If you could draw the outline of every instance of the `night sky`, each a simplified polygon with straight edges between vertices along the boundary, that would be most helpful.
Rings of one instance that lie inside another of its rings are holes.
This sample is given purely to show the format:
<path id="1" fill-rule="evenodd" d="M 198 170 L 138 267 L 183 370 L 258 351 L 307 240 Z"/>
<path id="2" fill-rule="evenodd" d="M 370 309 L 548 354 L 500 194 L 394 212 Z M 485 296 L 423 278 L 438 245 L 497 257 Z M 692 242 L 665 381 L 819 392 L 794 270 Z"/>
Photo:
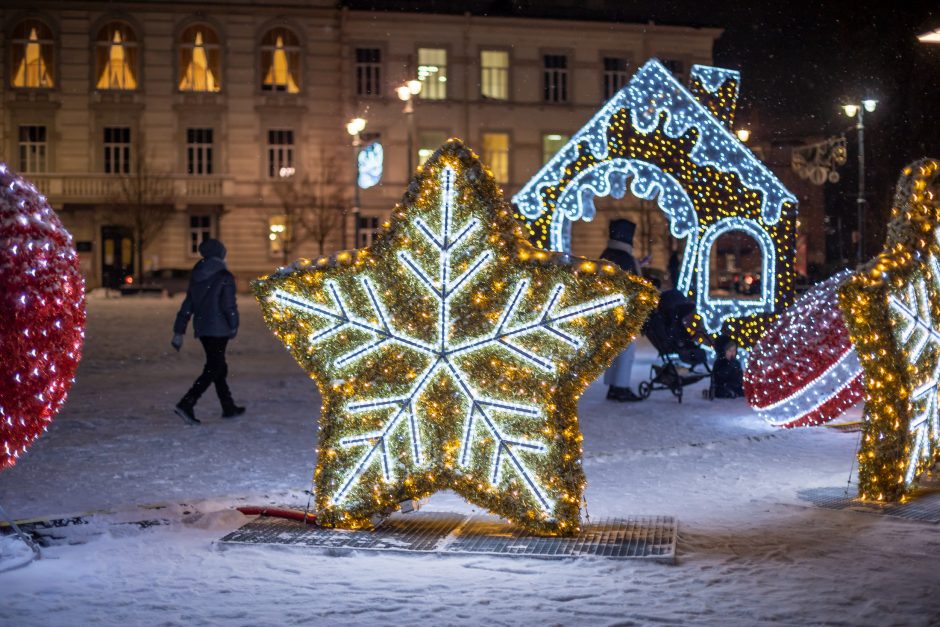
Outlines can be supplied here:
<path id="1" fill-rule="evenodd" d="M 390 1 L 382 0 L 359 0 L 345 3 L 352 8 L 397 11 L 406 10 L 503 15 L 717 27 L 725 31 L 714 47 L 714 64 L 742 70 L 742 99 L 738 118 L 749 125 L 756 140 L 807 140 L 845 133 L 848 140 L 848 162 L 841 170 L 842 182 L 827 187 L 827 212 L 854 216 L 856 185 L 856 140 L 853 122 L 841 113 L 840 103 L 872 96 L 880 101 L 876 112 L 866 115 L 866 148 L 869 203 L 868 252 L 872 255 L 881 247 L 894 184 L 902 165 L 922 156 L 940 157 L 940 45 L 918 43 L 916 35 L 940 26 L 940 2 L 896 0 L 848 2 L 718 1 L 505 0 L 466 2 L 435 0 Z"/>

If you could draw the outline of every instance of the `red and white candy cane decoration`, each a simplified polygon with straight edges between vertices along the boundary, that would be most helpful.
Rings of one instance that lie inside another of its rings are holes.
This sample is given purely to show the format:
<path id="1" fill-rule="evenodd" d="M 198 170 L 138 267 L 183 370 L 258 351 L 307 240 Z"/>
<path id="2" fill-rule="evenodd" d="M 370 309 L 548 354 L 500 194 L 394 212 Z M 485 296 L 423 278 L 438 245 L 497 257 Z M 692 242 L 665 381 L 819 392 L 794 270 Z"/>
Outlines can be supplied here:
<path id="1" fill-rule="evenodd" d="M 837 287 L 850 274 L 844 271 L 811 288 L 772 324 L 750 352 L 744 376 L 745 395 L 749 404 L 773 425 L 787 428 L 820 424 L 834 419 L 863 398 L 861 367 L 839 310 Z"/>
<path id="2" fill-rule="evenodd" d="M 0 164 L 0 356 L 0 470 L 11 466 L 33 440 L 45 430 L 65 400 L 73 380 L 83 344 L 85 317 L 84 281 L 71 237 L 45 199 L 33 185 Z"/>

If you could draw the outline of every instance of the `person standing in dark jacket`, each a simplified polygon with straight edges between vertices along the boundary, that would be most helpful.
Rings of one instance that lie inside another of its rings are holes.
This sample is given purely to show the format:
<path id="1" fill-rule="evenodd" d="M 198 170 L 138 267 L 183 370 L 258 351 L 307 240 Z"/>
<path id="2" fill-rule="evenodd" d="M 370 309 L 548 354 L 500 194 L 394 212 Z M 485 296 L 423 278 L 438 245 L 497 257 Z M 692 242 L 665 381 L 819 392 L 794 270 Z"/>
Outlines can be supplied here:
<path id="1" fill-rule="evenodd" d="M 214 383 L 224 418 L 231 418 L 244 414 L 245 408 L 235 404 L 226 380 L 227 368 L 225 353 L 228 341 L 236 336 L 239 323 L 234 276 L 228 270 L 224 260 L 227 250 L 218 239 L 206 239 L 199 245 L 199 252 L 203 258 L 194 266 L 186 296 L 176 317 L 171 345 L 178 351 L 182 345 L 189 318 L 193 318 L 194 336 L 199 339 L 205 350 L 206 362 L 202 373 L 175 407 L 175 413 L 189 424 L 200 424 L 194 413 L 195 404 L 208 387 Z"/>
<path id="2" fill-rule="evenodd" d="M 743 384 L 743 372 L 742 367 L 737 357 L 737 344 L 728 336 L 722 335 L 715 341 L 714 348 L 717 356 L 712 369 L 714 394 L 716 398 L 739 398 L 744 395 Z"/>
<path id="3" fill-rule="evenodd" d="M 601 255 L 601 259 L 611 261 L 630 274 L 640 275 L 640 268 L 633 255 L 633 241 L 636 228 L 636 224 L 629 220 L 623 219 L 610 221 L 609 232 L 609 240 L 607 246 Z M 607 399 L 622 402 L 643 400 L 630 389 L 631 374 L 636 350 L 635 340 L 619 355 L 605 373 L 603 382 L 609 386 Z"/>

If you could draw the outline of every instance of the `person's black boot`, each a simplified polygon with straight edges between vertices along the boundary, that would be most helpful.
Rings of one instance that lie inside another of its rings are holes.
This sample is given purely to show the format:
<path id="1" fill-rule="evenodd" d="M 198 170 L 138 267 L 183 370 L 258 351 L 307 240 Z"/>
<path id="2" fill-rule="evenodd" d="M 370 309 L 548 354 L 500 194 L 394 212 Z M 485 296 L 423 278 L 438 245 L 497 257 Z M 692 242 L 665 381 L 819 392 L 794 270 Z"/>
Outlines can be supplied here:
<path id="1" fill-rule="evenodd" d="M 196 425 L 202 423 L 195 417 L 194 410 L 194 405 L 186 400 L 184 399 L 179 402 L 174 408 L 174 412 L 188 424 Z"/>
<path id="2" fill-rule="evenodd" d="M 623 392 L 620 398 L 617 399 L 623 402 L 638 402 L 644 400 L 644 399 L 636 394 L 629 388 L 623 388 Z"/>
<path id="3" fill-rule="evenodd" d="M 245 413 L 246 409 L 244 406 L 238 406 L 233 404 L 228 407 L 223 409 L 222 418 L 234 418 L 239 416 Z"/>
<path id="4" fill-rule="evenodd" d="M 618 402 L 633 402 L 642 401 L 643 399 L 637 395 L 628 387 L 624 387 L 610 386 L 607 396 L 607 400 L 612 400 Z"/>

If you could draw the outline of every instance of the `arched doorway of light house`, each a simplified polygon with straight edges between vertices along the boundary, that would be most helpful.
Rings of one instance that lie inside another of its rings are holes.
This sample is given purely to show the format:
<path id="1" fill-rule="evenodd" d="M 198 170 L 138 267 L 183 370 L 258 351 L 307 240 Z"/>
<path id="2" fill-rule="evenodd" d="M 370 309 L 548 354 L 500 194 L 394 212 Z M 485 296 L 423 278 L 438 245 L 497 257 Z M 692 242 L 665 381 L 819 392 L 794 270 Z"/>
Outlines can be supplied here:
<path id="1" fill-rule="evenodd" d="M 641 265 L 643 276 L 650 279 L 662 289 L 673 287 L 669 274 L 669 261 L 674 252 L 682 257 L 686 241 L 675 238 L 670 233 L 669 217 L 661 210 L 655 201 L 645 200 L 628 193 L 619 199 L 612 196 L 593 197 L 593 205 L 596 210 L 591 220 L 582 219 L 570 223 L 571 235 L 571 251 L 575 256 L 597 259 L 608 244 L 610 222 L 620 219 L 628 219 L 637 225 L 633 245 L 634 257 Z"/>
<path id="2" fill-rule="evenodd" d="M 759 300 L 762 296 L 762 281 L 767 278 L 763 276 L 764 270 L 764 262 L 760 244 L 752 235 L 742 230 L 723 231 L 713 242 L 709 256 L 709 277 L 708 294 L 710 299 Z"/>

